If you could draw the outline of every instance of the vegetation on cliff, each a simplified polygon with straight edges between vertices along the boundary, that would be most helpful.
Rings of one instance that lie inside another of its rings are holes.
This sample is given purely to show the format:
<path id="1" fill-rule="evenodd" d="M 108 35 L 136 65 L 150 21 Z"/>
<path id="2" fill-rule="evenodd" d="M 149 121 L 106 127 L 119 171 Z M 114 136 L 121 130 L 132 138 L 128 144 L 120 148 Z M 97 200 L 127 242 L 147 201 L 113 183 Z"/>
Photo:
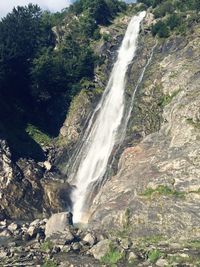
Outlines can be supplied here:
<path id="1" fill-rule="evenodd" d="M 101 25 L 107 25 L 118 13 L 126 8 L 126 4 L 117 0 L 97 0 L 93 1 L 81 0 L 75 3 L 61 13 L 52 14 L 48 12 L 44 12 L 36 5 L 29 4 L 28 6 L 22 7 L 18 6 L 4 18 L 0 22 L 0 122 L 0 126 L 1 136 L 8 140 L 15 155 L 17 150 L 20 156 L 27 156 L 26 151 L 34 152 L 28 156 L 34 157 L 42 154 L 37 143 L 44 145 L 39 141 L 46 138 L 46 136 L 56 136 L 64 120 L 68 108 L 73 97 L 81 90 L 81 80 L 92 80 L 94 76 L 94 68 L 99 62 L 90 44 L 92 40 L 102 38 L 98 27 Z M 28 125 L 32 125 L 40 131 L 40 135 L 44 132 L 44 138 L 38 138 L 34 136 L 35 131 L 31 131 L 31 136 L 29 135 L 30 131 L 26 131 Z M 64 31 L 58 34 L 62 41 L 56 40 L 58 31 L 64 27 Z M 19 147 L 25 148 L 22 151 Z"/>
<path id="2" fill-rule="evenodd" d="M 191 24 L 199 22 L 199 18 L 200 4 L 199 0 L 180 1 L 180 0 L 173 1 L 171 0 L 139 0 L 138 2 L 143 3 L 142 8 L 151 8 L 155 18 L 157 19 L 156 23 L 152 27 L 152 32 L 153 36 L 157 35 L 161 38 L 165 38 L 170 36 L 174 32 L 177 34 L 185 34 L 186 30 L 191 27 Z"/>

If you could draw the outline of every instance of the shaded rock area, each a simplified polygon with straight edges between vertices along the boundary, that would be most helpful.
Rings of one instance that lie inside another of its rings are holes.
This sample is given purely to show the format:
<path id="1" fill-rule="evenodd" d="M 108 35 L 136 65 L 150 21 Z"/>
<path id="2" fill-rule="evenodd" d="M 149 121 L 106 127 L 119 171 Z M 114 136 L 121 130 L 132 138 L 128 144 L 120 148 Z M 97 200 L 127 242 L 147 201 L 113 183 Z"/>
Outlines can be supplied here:
<path id="1" fill-rule="evenodd" d="M 91 213 L 91 226 L 98 229 L 104 228 L 109 231 L 110 227 L 120 230 L 125 228 L 128 234 L 136 237 L 160 235 L 167 236 L 176 240 L 192 238 L 195 240 L 200 238 L 200 199 L 199 195 L 200 185 L 200 133 L 199 129 L 200 101 L 200 78 L 199 41 L 199 26 L 195 26 L 187 36 L 181 37 L 173 36 L 157 45 L 152 62 L 148 68 L 136 97 L 128 132 L 129 148 L 126 148 L 120 158 L 116 175 L 112 177 L 100 191 L 94 201 Z M 134 137 L 136 133 L 140 134 L 140 139 L 136 140 Z M 148 33 L 144 40 L 148 43 Z"/>
<path id="2" fill-rule="evenodd" d="M 70 209 L 71 203 L 69 199 L 71 188 L 69 184 L 64 182 L 63 177 L 57 172 L 55 173 L 47 171 L 43 163 L 37 163 L 33 160 L 25 159 L 20 159 L 15 163 L 13 162 L 9 147 L 5 140 L 0 140 L 0 219 L 4 219 L 9 218 L 13 219 L 32 220 L 35 218 L 42 217 L 53 212 L 58 212 Z"/>
<path id="3" fill-rule="evenodd" d="M 0 266 L 60 266 L 80 267 L 93 266 L 185 266 L 198 266 L 198 255 L 199 243 L 190 241 L 186 243 L 169 242 L 158 236 L 151 239 L 133 239 L 124 237 L 122 232 L 120 236 L 110 236 L 102 233 L 79 228 L 71 224 L 71 213 L 59 213 L 53 215 L 50 219 L 36 220 L 30 223 L 22 223 L 10 222 L 6 220 L 0 222 Z M 62 221 L 62 225 L 57 224 L 57 230 L 54 223 L 54 229 L 49 237 L 49 228 L 54 220 Z"/>

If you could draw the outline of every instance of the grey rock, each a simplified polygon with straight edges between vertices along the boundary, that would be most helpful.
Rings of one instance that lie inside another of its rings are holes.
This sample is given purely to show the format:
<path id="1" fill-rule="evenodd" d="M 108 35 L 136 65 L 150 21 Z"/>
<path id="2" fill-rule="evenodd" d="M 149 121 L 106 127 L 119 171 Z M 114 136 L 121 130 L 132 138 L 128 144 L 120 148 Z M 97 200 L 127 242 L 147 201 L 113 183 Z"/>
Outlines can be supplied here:
<path id="1" fill-rule="evenodd" d="M 52 215 L 48 221 L 47 221 L 45 229 L 45 234 L 47 238 L 56 233 L 60 232 L 60 233 L 64 231 L 67 226 L 71 225 L 72 221 L 72 214 L 68 212 L 62 212 L 64 213 L 59 213 Z"/>
<path id="2" fill-rule="evenodd" d="M 93 246 L 97 241 L 97 239 L 94 234 L 90 233 L 89 233 L 85 235 L 82 240 L 87 244 L 90 244 L 88 245 Z"/>
<path id="3" fill-rule="evenodd" d="M 41 223 L 40 219 L 37 219 L 35 220 L 30 223 L 30 226 L 37 226 L 41 225 Z"/>
<path id="4" fill-rule="evenodd" d="M 91 248 L 89 252 L 93 255 L 95 259 L 99 260 L 103 257 L 109 252 L 110 248 L 111 241 L 107 239 L 103 240 L 99 242 L 94 246 Z"/>
<path id="5" fill-rule="evenodd" d="M 196 44 L 200 43 L 199 25 L 194 28 L 194 33 L 188 33 L 187 38 L 174 36 L 168 39 L 154 51 L 154 59 L 149 66 L 135 100 L 127 139 L 132 146 L 125 149 L 116 163 L 116 175 L 107 180 L 106 185 L 102 187 L 92 203 L 90 222 L 91 227 L 98 229 L 107 229 L 114 228 L 120 230 L 125 226 L 129 226 L 130 235 L 135 238 L 147 235 L 162 235 L 178 240 L 182 238 L 195 238 L 199 236 L 200 214 L 200 198 L 198 192 L 200 185 L 200 115 L 199 111 L 200 101 L 199 86 L 200 82 L 199 69 L 199 59 L 200 47 Z M 138 53 L 131 68 L 128 86 L 134 84 L 137 69 L 142 63 L 144 54 L 155 44 L 154 40 L 147 34 L 144 42 L 145 44 Z M 154 192 L 148 196 L 144 194 L 150 189 Z M 193 53 L 188 57 L 187 53 L 188 49 L 192 49 Z M 168 194 L 162 190 L 158 192 L 160 187 L 168 190 Z"/>
<path id="6" fill-rule="evenodd" d="M 73 243 L 71 247 L 73 251 L 78 252 L 80 251 L 82 247 L 80 243 L 74 243 L 74 245 Z"/>
<path id="7" fill-rule="evenodd" d="M 12 233 L 13 232 L 19 229 L 19 225 L 18 224 L 13 222 L 14 223 L 11 223 L 8 227 L 8 231 L 9 229 Z"/>
<path id="8" fill-rule="evenodd" d="M 0 233 L 0 237 L 8 237 L 12 236 L 12 232 L 10 230 L 6 229 L 4 230 Z"/>
<path id="9" fill-rule="evenodd" d="M 163 267 L 165 267 L 169 265 L 168 261 L 164 259 L 158 259 L 156 263 L 156 266 Z"/>
<path id="10" fill-rule="evenodd" d="M 59 246 L 61 245 L 62 246 L 70 244 L 75 240 L 75 238 L 73 234 L 69 228 L 65 228 L 62 232 L 57 232 L 53 233 L 48 237 L 46 238 L 50 240 L 55 244 Z"/>
<path id="11" fill-rule="evenodd" d="M 39 228 L 37 226 L 33 225 L 32 225 L 28 228 L 27 233 L 31 238 L 32 238 L 36 237 L 38 232 L 39 232 Z"/>
<path id="12" fill-rule="evenodd" d="M 1 259 L 7 257 L 8 253 L 5 251 L 0 251 L 0 257 Z"/>
<path id="13" fill-rule="evenodd" d="M 129 262 L 133 262 L 138 258 L 136 254 L 135 253 L 131 251 L 128 255 L 128 260 Z"/>
<path id="14" fill-rule="evenodd" d="M 131 240 L 128 238 L 124 238 L 120 240 L 120 246 L 124 249 L 126 250 L 130 248 L 132 244 Z"/>

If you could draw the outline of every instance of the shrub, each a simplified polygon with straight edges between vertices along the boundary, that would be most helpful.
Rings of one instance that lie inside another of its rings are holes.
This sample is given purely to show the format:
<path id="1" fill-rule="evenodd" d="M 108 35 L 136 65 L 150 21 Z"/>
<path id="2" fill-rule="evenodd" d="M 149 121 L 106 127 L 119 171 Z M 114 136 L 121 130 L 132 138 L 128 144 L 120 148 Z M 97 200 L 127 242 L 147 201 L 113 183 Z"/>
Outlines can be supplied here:
<path id="1" fill-rule="evenodd" d="M 167 2 L 164 2 L 157 7 L 154 11 L 155 18 L 159 18 L 163 17 L 168 13 L 173 13 L 175 9 L 171 2 L 169 1 L 165 1 Z"/>
<path id="2" fill-rule="evenodd" d="M 167 25 L 170 29 L 171 30 L 172 30 L 181 24 L 181 18 L 178 14 L 174 13 L 174 14 L 168 16 L 167 21 L 166 20 Z"/>
<path id="3" fill-rule="evenodd" d="M 151 29 L 153 36 L 157 35 L 161 38 L 165 38 L 169 37 L 170 31 L 169 33 L 169 29 L 166 24 L 162 21 L 158 21 L 155 25 L 152 26 L 152 31 Z"/>

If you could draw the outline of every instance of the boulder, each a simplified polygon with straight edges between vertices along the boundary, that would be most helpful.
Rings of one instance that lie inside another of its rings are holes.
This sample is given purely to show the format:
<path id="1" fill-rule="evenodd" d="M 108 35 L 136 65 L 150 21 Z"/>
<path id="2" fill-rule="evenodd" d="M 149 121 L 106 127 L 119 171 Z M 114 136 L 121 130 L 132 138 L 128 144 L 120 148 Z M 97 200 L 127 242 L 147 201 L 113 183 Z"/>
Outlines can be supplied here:
<path id="1" fill-rule="evenodd" d="M 85 243 L 91 245 L 89 246 L 93 246 L 97 241 L 97 239 L 94 234 L 91 233 L 87 233 L 83 238 L 83 240 Z"/>
<path id="2" fill-rule="evenodd" d="M 45 234 L 47 238 L 51 236 L 56 233 L 60 233 L 64 232 L 67 227 L 72 226 L 72 213 L 70 212 L 63 212 L 61 213 L 53 214 L 47 222 L 45 229 Z"/>
<path id="3" fill-rule="evenodd" d="M 32 225 L 28 228 L 27 232 L 28 236 L 29 234 L 31 238 L 33 238 L 37 236 L 37 234 L 39 231 L 40 229 L 36 226 Z"/>
<path id="4" fill-rule="evenodd" d="M 106 240 L 103 240 L 99 242 L 94 246 L 90 249 L 90 253 L 94 256 L 95 259 L 100 260 L 101 260 L 101 258 L 105 256 L 110 250 L 110 246 L 111 242 L 109 239 L 104 239 Z"/>

